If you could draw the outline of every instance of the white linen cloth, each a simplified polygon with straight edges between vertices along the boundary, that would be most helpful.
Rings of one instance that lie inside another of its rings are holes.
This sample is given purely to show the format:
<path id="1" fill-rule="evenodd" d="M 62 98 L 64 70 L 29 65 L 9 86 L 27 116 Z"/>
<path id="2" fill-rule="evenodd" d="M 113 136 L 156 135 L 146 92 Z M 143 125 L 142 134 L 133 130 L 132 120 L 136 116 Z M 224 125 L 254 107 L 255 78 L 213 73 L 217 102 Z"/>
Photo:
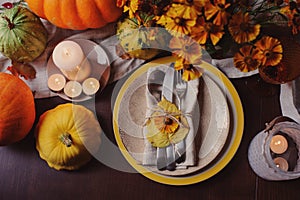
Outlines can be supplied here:
<path id="1" fill-rule="evenodd" d="M 293 102 L 292 83 L 293 82 L 290 82 L 285 84 L 281 84 L 280 98 L 280 102 L 282 113 L 283 116 L 287 116 L 291 118 L 297 122 L 300 123 L 300 116 L 296 109 Z M 234 67 L 233 58 L 228 58 L 226 59 L 222 59 L 218 60 L 216 59 L 212 59 L 212 64 L 219 68 L 222 71 L 230 78 L 237 78 L 249 76 L 253 75 L 258 73 L 258 70 L 257 70 L 250 72 L 245 73 L 241 72 L 236 68 Z"/>
<path id="2" fill-rule="evenodd" d="M 177 164 L 176 169 L 189 166 L 194 166 L 196 163 L 196 156 L 194 140 L 195 135 L 198 127 L 196 125 L 200 123 L 195 122 L 195 120 L 200 119 L 199 114 L 199 110 L 197 107 L 197 100 L 199 81 L 198 79 L 191 81 L 189 81 L 187 85 L 187 89 L 185 97 L 181 100 L 182 105 L 181 109 L 183 113 L 187 114 L 186 116 L 188 123 L 190 127 L 189 133 L 185 139 L 186 147 L 186 158 L 184 162 Z M 148 165 L 152 166 L 157 164 L 156 161 L 157 148 L 152 146 L 147 139 L 143 141 L 145 141 L 145 145 L 142 164 L 144 165 Z M 158 100 L 152 95 L 148 89 L 146 89 L 146 101 L 148 109 L 147 110 L 146 116 L 150 116 L 151 112 L 151 108 L 157 104 Z M 150 75 L 150 74 L 154 72 L 155 70 L 159 70 L 165 73 L 169 66 L 165 65 L 160 65 L 160 66 L 149 68 L 147 75 L 147 81 Z M 147 131 L 147 127 L 144 127 L 143 130 L 144 138 L 146 138 Z M 175 147 L 176 150 L 176 144 Z"/>

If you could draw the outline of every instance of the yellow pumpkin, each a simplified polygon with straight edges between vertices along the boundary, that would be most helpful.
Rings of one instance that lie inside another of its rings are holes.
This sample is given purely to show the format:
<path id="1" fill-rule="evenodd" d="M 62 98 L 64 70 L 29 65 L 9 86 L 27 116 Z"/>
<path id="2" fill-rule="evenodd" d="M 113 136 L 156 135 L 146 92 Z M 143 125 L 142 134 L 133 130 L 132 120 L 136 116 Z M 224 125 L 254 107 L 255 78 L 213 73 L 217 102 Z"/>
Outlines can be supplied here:
<path id="1" fill-rule="evenodd" d="M 36 147 L 39 152 L 40 157 L 46 161 L 49 166 L 57 170 L 73 170 L 78 169 L 92 159 L 92 155 L 98 151 L 101 141 L 100 137 L 102 130 L 97 119 L 92 111 L 89 110 L 83 106 L 69 103 L 62 104 L 53 109 L 49 110 L 42 114 L 36 128 Z"/>

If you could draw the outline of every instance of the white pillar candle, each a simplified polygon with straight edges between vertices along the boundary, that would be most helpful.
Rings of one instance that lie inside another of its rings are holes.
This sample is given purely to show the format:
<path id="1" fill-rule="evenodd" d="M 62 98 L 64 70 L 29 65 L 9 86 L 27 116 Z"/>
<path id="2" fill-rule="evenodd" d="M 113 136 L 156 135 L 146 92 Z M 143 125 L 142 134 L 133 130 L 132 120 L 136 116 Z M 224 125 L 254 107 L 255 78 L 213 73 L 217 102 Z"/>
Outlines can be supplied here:
<path id="1" fill-rule="evenodd" d="M 55 74 L 51 75 L 48 79 L 48 85 L 49 89 L 56 92 L 61 91 L 64 87 L 66 83 L 66 81 L 65 77 L 61 74 Z"/>
<path id="2" fill-rule="evenodd" d="M 64 89 L 64 91 L 65 95 L 66 95 L 71 98 L 75 98 L 79 96 L 82 92 L 82 87 L 80 83 L 76 81 L 68 81 L 65 86 Z"/>
<path id="3" fill-rule="evenodd" d="M 281 154 L 285 152 L 286 151 L 288 147 L 288 143 L 285 137 L 281 135 L 276 135 L 272 137 L 270 144 L 270 148 L 273 152 L 277 154 Z"/>
<path id="4" fill-rule="evenodd" d="M 52 57 L 54 63 L 62 72 L 69 80 L 75 80 L 80 82 L 87 78 L 90 74 L 91 73 L 91 69 L 90 64 L 86 58 L 79 44 L 73 41 L 65 41 L 61 42 L 55 47 L 53 52 Z"/>
<path id="5" fill-rule="evenodd" d="M 83 91 L 86 95 L 92 95 L 94 94 L 99 90 L 100 86 L 99 80 L 98 80 L 94 78 L 89 78 L 85 80 L 82 85 Z"/>
<path id="6" fill-rule="evenodd" d="M 285 158 L 280 157 L 276 157 L 273 161 L 274 161 L 275 165 L 279 168 L 284 171 L 288 171 L 289 166 L 287 160 L 283 159 Z"/>

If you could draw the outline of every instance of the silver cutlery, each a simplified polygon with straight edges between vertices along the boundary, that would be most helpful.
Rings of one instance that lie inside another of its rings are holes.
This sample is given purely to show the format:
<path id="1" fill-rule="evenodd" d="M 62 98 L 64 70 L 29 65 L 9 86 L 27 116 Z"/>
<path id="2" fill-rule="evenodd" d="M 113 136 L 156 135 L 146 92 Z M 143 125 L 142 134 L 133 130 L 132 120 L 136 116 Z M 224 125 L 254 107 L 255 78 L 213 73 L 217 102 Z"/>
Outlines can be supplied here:
<path id="1" fill-rule="evenodd" d="M 176 70 L 176 84 L 175 88 L 176 94 L 178 98 L 178 107 L 182 112 L 182 101 L 185 96 L 187 88 L 187 84 L 183 79 L 182 81 L 182 76 L 183 70 Z M 175 149 L 176 147 L 176 153 L 175 157 L 176 163 L 180 163 L 185 161 L 185 157 L 186 147 L 185 142 L 183 139 L 182 141 L 177 144 L 176 143 Z"/>
<path id="2" fill-rule="evenodd" d="M 163 166 L 166 166 L 166 169 L 171 171 L 175 170 L 176 169 L 175 156 L 174 148 L 172 144 L 170 144 L 170 145 L 164 148 L 158 148 L 157 151 L 157 166 L 159 170 L 161 170 L 165 169 Z M 163 83 L 162 96 L 167 100 L 171 102 L 173 102 L 173 98 L 174 82 L 175 71 L 173 67 L 174 64 L 170 64 L 172 65 L 167 69 Z M 166 154 L 166 160 L 164 157 Z M 166 162 L 166 163 L 163 162 L 167 161 Z"/>

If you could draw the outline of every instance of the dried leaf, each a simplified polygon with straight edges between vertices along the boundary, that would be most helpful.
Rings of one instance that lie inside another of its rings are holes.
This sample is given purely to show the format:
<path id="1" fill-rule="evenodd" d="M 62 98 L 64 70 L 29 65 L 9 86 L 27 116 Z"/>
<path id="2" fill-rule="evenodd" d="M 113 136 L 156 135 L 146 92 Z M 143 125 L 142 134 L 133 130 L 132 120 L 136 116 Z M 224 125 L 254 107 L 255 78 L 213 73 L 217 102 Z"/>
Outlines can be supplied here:
<path id="1" fill-rule="evenodd" d="M 30 79 L 34 79 L 36 76 L 36 72 L 34 68 L 29 64 L 25 63 L 21 63 L 15 62 L 13 60 L 12 65 L 7 68 L 13 75 L 18 76 L 25 77 L 23 78 L 27 80 Z"/>
<path id="2" fill-rule="evenodd" d="M 151 116 L 147 124 L 147 131 L 148 129 L 147 137 L 148 141 L 155 147 L 165 147 L 171 144 L 175 144 L 183 140 L 187 135 L 189 131 L 189 126 L 186 117 L 182 115 L 182 114 L 178 109 L 175 104 L 171 103 L 164 98 L 158 103 L 158 107 L 162 109 L 161 111 L 154 111 Z M 166 116 L 163 115 L 166 114 Z"/>

